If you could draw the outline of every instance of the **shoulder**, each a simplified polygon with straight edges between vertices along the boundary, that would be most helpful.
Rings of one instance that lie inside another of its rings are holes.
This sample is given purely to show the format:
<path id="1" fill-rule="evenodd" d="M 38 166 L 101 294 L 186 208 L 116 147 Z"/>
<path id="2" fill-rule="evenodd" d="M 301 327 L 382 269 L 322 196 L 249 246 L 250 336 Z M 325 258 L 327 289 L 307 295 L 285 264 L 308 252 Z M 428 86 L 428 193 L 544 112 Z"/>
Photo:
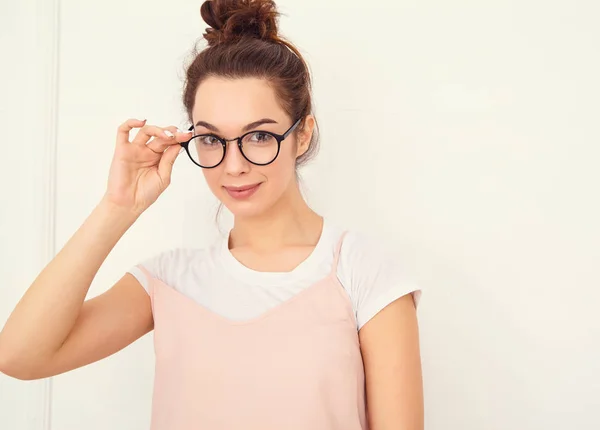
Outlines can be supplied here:
<path id="1" fill-rule="evenodd" d="M 374 275 L 384 270 L 391 270 L 392 268 L 399 273 L 405 270 L 400 254 L 391 241 L 357 230 L 347 230 L 342 242 L 340 252 L 340 264 L 345 270 L 354 274 L 365 276 Z"/>
<path id="2" fill-rule="evenodd" d="M 134 275 L 147 291 L 149 291 L 149 282 L 148 275 L 153 278 L 157 279 L 170 286 L 175 287 L 180 284 L 182 279 L 186 279 L 194 272 L 211 261 L 215 251 L 215 245 L 204 248 L 190 248 L 180 247 L 168 249 L 150 256 L 140 261 L 127 271 Z"/>
<path id="3" fill-rule="evenodd" d="M 363 258 L 368 258 L 374 260 L 384 260 L 393 256 L 393 250 L 389 242 L 382 240 L 382 239 L 358 230 L 347 230 L 342 242 L 341 255 L 347 258 L 350 258 L 357 261 Z"/>
<path id="4" fill-rule="evenodd" d="M 354 309 L 359 329 L 370 319 L 390 303 L 403 296 L 412 293 L 416 305 L 421 296 L 421 288 L 415 280 L 414 274 L 403 260 L 399 249 L 399 245 L 385 239 L 354 230 L 349 230 L 344 237 L 341 247 L 337 273 L 340 282 L 349 295 Z"/>
<path id="5" fill-rule="evenodd" d="M 166 250 L 150 257 L 144 260 L 140 263 L 157 278 L 166 283 L 169 283 L 169 275 L 183 270 L 188 267 L 190 262 L 203 258 L 207 253 L 206 249 L 185 248 L 180 247 Z"/>

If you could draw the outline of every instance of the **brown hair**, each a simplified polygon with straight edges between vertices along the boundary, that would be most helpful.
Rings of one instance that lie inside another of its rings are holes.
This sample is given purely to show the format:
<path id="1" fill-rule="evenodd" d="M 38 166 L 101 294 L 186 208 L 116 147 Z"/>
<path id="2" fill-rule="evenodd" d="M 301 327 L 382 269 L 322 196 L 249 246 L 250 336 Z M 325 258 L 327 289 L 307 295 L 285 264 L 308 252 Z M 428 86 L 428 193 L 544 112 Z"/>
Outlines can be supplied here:
<path id="1" fill-rule="evenodd" d="M 295 46 L 278 35 L 278 14 L 274 0 L 207 0 L 202 5 L 200 10 L 203 20 L 210 26 L 203 35 L 209 46 L 199 52 L 194 48 L 194 59 L 187 68 L 182 101 L 191 122 L 197 87 L 208 77 L 222 77 L 231 79 L 250 77 L 266 79 L 274 90 L 280 105 L 293 121 L 303 118 L 296 131 L 301 130 L 305 124 L 305 117 L 313 112 L 309 67 Z M 315 156 L 318 150 L 318 130 L 316 126 L 308 150 L 295 161 L 297 166 L 303 165 Z"/>

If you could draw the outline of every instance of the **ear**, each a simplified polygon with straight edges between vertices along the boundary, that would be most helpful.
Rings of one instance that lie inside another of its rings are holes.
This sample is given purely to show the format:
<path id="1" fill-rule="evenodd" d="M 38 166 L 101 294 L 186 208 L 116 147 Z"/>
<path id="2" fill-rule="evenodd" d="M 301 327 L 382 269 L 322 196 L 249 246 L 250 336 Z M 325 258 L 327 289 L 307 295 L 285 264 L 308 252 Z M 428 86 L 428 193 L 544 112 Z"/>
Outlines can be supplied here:
<path id="1" fill-rule="evenodd" d="M 313 115 L 307 115 L 304 121 L 303 128 L 298 132 L 297 137 L 297 151 L 296 158 L 301 156 L 308 150 L 313 133 L 315 125 L 315 120 Z"/>

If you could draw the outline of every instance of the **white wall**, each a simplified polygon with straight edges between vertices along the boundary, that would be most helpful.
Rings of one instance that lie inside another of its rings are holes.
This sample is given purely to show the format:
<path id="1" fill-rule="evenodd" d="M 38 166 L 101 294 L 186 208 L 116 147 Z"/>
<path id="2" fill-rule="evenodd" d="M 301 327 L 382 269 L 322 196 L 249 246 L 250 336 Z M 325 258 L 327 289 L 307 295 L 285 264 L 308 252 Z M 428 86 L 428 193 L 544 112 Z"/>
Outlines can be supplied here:
<path id="1" fill-rule="evenodd" d="M 0 181 L 0 328 L 24 291 L 54 253 L 55 189 L 55 128 L 57 112 L 56 96 L 57 60 L 57 36 L 56 2 L 49 0 L 0 1 L 0 128 L 1 132 Z M 40 430 L 49 428 L 51 404 L 51 380 L 24 382 L 12 379 L 0 374 L 0 430 Z"/>
<path id="2" fill-rule="evenodd" d="M 425 290 L 419 311 L 425 383 L 427 429 L 469 430 L 492 429 L 595 429 L 600 427 L 600 319 L 594 314 L 600 301 L 599 160 L 600 52 L 599 6 L 594 2 L 490 1 L 361 2 L 357 1 L 279 0 L 282 32 L 299 46 L 313 68 L 318 119 L 322 130 L 322 151 L 317 161 L 304 172 L 306 196 L 318 211 L 344 224 L 384 238 L 397 246 Z M 5 138 L 2 167 L 0 322 L 4 321 L 43 263 L 66 242 L 103 194 L 117 126 L 128 117 L 145 117 L 155 125 L 187 125 L 180 101 L 184 59 L 206 26 L 200 21 L 198 1 L 60 2 L 58 33 L 53 30 L 52 10 L 59 2 L 27 1 L 2 3 L 2 13 L 1 123 Z M 0 429 L 148 429 L 153 369 L 151 334 L 127 349 L 103 361 L 53 379 L 50 399 L 44 382 L 23 383 L 0 376 Z M 90 292 L 93 296 L 108 288 L 132 263 L 173 246 L 203 246 L 217 233 L 213 220 L 216 205 L 198 169 L 182 156 L 176 164 L 171 187 L 122 239 L 98 274 Z M 43 203 L 51 195 L 52 155 L 38 157 L 56 141 L 56 199 Z M 54 57 L 59 63 L 56 86 L 50 78 Z M 50 49 L 54 36 L 59 36 L 56 55 Z"/>

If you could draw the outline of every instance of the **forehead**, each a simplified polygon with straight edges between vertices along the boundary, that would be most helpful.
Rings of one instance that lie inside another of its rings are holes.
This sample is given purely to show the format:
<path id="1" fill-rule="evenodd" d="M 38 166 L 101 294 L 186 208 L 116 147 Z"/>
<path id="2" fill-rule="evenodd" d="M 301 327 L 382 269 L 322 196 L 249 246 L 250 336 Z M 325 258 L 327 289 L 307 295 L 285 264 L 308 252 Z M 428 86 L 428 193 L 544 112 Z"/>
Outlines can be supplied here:
<path id="1" fill-rule="evenodd" d="M 221 127 L 231 127 L 243 125 L 261 118 L 268 117 L 279 121 L 285 119 L 285 113 L 278 103 L 274 90 L 265 79 L 251 78 L 229 79 L 210 77 L 203 81 L 197 89 L 193 113 L 193 122 L 203 120 Z"/>

